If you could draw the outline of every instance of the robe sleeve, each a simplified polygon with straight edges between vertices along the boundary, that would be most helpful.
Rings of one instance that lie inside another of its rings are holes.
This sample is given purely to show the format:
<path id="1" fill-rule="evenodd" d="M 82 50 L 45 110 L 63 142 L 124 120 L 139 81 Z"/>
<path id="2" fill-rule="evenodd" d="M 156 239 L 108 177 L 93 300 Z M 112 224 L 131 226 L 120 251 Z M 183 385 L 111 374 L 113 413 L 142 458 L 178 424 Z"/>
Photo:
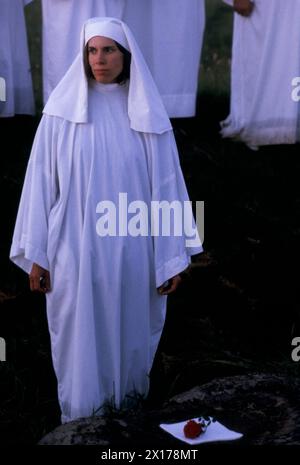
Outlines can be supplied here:
<path id="1" fill-rule="evenodd" d="M 178 235 L 174 233 L 175 229 L 172 220 L 172 215 L 170 215 L 171 221 L 170 234 L 164 235 L 160 224 L 157 229 L 158 234 L 152 234 L 153 239 L 155 262 L 156 286 L 158 287 L 172 277 L 186 269 L 191 261 L 190 257 L 203 251 L 202 246 L 193 216 L 191 204 L 180 165 L 176 143 L 172 130 L 160 135 L 156 134 L 145 134 L 147 159 L 151 188 L 152 205 L 159 203 L 166 201 L 170 205 L 175 201 L 181 205 L 185 218 L 192 223 L 187 235 L 184 225 L 184 220 L 182 216 L 182 233 Z M 158 216 L 151 214 L 151 225 L 155 230 Z M 191 232 L 195 233 L 192 239 Z"/>
<path id="2" fill-rule="evenodd" d="M 48 229 L 48 220 L 50 211 L 55 202 L 59 192 L 56 169 L 56 161 L 58 126 L 55 122 L 56 118 L 51 117 L 44 115 L 37 130 L 27 168 L 17 215 L 10 253 L 10 259 L 18 266 L 28 273 L 30 273 L 33 262 L 44 268 L 49 270 L 49 265 L 47 255 Z"/>

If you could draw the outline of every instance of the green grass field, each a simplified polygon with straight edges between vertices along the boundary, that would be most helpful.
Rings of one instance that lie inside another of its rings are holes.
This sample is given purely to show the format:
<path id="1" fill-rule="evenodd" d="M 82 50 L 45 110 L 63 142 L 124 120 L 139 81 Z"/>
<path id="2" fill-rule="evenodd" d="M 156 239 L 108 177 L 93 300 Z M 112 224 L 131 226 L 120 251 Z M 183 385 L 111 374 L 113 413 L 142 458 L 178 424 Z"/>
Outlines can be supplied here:
<path id="1" fill-rule="evenodd" d="M 199 94 L 212 94 L 217 97 L 226 95 L 229 91 L 230 79 L 230 63 L 231 49 L 232 27 L 232 10 L 220 0 L 206 0 L 206 26 L 202 56 L 199 77 Z M 42 107 L 42 76 L 41 49 L 42 45 L 41 34 L 41 4 L 40 0 L 36 0 L 27 6 L 26 11 L 26 15 L 31 62 L 37 110 L 40 114 Z"/>

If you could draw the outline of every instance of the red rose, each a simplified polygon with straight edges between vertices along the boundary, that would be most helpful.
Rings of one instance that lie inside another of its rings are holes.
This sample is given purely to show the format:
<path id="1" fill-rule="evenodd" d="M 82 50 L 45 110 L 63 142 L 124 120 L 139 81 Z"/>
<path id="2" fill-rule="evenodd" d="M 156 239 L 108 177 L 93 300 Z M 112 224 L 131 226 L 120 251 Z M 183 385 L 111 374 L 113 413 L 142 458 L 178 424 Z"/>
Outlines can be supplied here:
<path id="1" fill-rule="evenodd" d="M 203 431 L 201 424 L 193 420 L 189 420 L 184 426 L 183 430 L 184 432 L 185 437 L 192 439 L 193 439 L 199 436 Z"/>

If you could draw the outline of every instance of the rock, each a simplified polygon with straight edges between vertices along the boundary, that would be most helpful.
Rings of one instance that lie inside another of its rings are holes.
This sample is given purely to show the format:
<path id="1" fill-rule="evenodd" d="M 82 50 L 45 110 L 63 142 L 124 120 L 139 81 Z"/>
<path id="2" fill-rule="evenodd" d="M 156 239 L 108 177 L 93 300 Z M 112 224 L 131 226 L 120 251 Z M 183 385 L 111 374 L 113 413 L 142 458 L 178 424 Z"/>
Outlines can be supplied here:
<path id="1" fill-rule="evenodd" d="M 253 373 L 255 374 L 221 378 L 176 396 L 170 399 L 167 406 L 169 413 L 173 412 L 178 414 L 181 410 L 186 413 L 196 413 L 196 406 L 201 405 L 204 414 L 209 414 L 215 417 L 229 428 L 244 433 L 243 443 L 250 444 L 272 445 L 283 444 L 300 444 L 300 409 L 299 380 L 284 374 L 271 374 Z M 198 411 L 197 416 L 202 413 Z"/>
<path id="2" fill-rule="evenodd" d="M 244 434 L 243 438 L 233 444 L 264 444 L 273 445 L 277 444 L 292 445 L 300 444 L 300 398 L 299 394 L 300 382 L 295 378 L 285 374 L 271 374 L 254 373 L 245 375 L 220 378 L 177 395 L 166 402 L 161 408 L 155 409 L 144 406 L 136 410 L 113 412 L 106 416 L 86 418 L 80 419 L 60 426 L 40 440 L 39 445 L 75 445 L 130 446 L 149 447 L 154 445 L 166 448 L 184 447 L 184 443 L 178 441 L 159 428 L 159 423 L 182 421 L 194 417 L 205 415 L 212 416 L 229 428 Z M 208 444 L 206 447 L 216 446 Z"/>

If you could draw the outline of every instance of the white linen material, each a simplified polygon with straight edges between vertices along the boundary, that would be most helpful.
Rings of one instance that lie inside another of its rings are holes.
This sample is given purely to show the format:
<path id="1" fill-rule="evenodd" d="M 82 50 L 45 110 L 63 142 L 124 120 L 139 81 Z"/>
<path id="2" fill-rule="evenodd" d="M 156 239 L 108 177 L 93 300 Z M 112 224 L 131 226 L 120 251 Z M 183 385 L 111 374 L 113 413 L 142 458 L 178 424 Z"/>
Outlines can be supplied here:
<path id="1" fill-rule="evenodd" d="M 0 27 L 0 70 L 1 86 L 5 80 L 5 89 L 1 91 L 0 106 L 0 117 L 11 117 L 17 114 L 24 114 L 33 115 L 35 112 L 33 90 L 28 48 L 27 41 L 26 27 L 24 13 L 24 7 L 32 0 L 1 0 Z"/>
<path id="2" fill-rule="evenodd" d="M 287 2 L 283 0 L 256 0 L 254 10 L 250 17 L 246 18 L 234 13 L 234 24 L 231 78 L 231 105 L 230 114 L 226 120 L 221 123 L 222 128 L 221 133 L 223 137 L 229 137 L 243 141 L 251 147 L 273 144 L 293 144 L 299 140 L 299 102 L 295 102 L 292 98 L 292 79 L 300 75 L 300 34 L 299 29 L 300 1 Z"/>
<path id="3" fill-rule="evenodd" d="M 141 49 L 159 90 L 166 109 L 170 117 L 191 117 L 196 115 L 196 102 L 198 83 L 198 77 L 205 24 L 205 0 L 127 0 L 124 16 L 124 21 L 130 26 Z"/>
<path id="4" fill-rule="evenodd" d="M 167 111 L 170 117 L 187 117 L 195 115 L 199 68 L 205 22 L 205 9 L 204 0 L 153 0 L 87 0 L 79 2 L 74 0 L 43 0 L 43 76 L 44 102 L 46 103 L 50 94 L 72 63 L 78 52 L 78 43 L 73 39 L 78 37 L 83 23 L 90 17 L 101 16 L 115 17 L 124 21 L 132 30 L 146 60 L 161 95 Z"/>
<path id="5" fill-rule="evenodd" d="M 150 371 L 165 321 L 166 297 L 158 294 L 156 288 L 188 266 L 191 255 L 202 252 L 201 242 L 193 248 L 186 248 L 186 238 L 184 234 L 180 236 L 122 235 L 100 237 L 95 227 L 100 216 L 96 210 L 99 202 L 109 200 L 118 206 L 120 193 L 126 193 L 128 205 L 133 201 L 142 200 L 148 207 L 149 225 L 151 215 L 150 200 L 189 200 L 180 166 L 174 137 L 162 112 L 158 121 L 167 123 L 163 134 L 138 132 L 131 128 L 128 108 L 130 85 L 103 84 L 90 81 L 86 104 L 88 109 L 87 123 L 76 123 L 65 118 L 44 113 L 36 135 L 24 183 L 10 254 L 10 259 L 28 273 L 34 262 L 50 271 L 52 290 L 47 295 L 47 311 L 54 367 L 58 381 L 58 393 L 63 422 L 100 412 L 105 402 L 111 402 L 118 408 L 124 406 L 136 395 L 146 396 L 148 392 Z M 135 57 L 139 70 L 143 67 L 140 59 Z M 141 125 L 150 124 L 147 115 Z M 125 219 L 117 218 L 117 228 Z M 147 96 L 141 96 L 142 101 L 147 102 Z"/>
<path id="6" fill-rule="evenodd" d="M 171 129 L 172 127 L 151 74 L 132 33 L 126 24 L 120 20 L 113 18 L 91 18 L 84 23 L 80 37 L 80 52 L 63 78 L 53 91 L 43 111 L 45 113 L 54 116 L 62 117 L 72 122 L 83 123 L 88 121 L 88 105 L 87 101 L 88 93 L 88 87 L 84 69 L 83 58 L 84 49 L 89 39 L 98 29 L 98 35 L 107 37 L 111 33 L 111 38 L 115 38 L 116 28 L 119 28 L 119 34 L 123 34 L 123 42 L 128 45 L 131 54 L 130 77 L 128 100 L 128 114 L 131 128 L 137 131 L 156 133 L 162 133 Z"/>
<path id="7" fill-rule="evenodd" d="M 189 263 L 189 254 L 201 252 L 201 248 L 185 249 L 184 237 L 99 237 L 96 232 L 96 206 L 99 201 L 108 199 L 118 203 L 118 192 L 128 193 L 128 203 L 141 198 L 149 205 L 151 198 L 176 199 L 188 199 L 178 163 L 176 148 L 170 130 L 162 135 L 138 133 L 130 129 L 125 117 L 127 96 L 120 101 L 116 96 L 126 90 L 119 87 L 98 92 L 91 110 L 91 123 L 77 124 L 44 114 L 37 134 L 26 176 L 11 251 L 11 259 L 28 273 L 34 261 L 50 271 L 52 290 L 47 296 L 47 309 L 53 356 L 53 362 L 58 381 L 59 397 L 64 422 L 78 417 L 92 415 L 106 400 L 113 400 L 118 408 L 133 390 L 145 396 L 148 390 L 148 377 L 165 320 L 166 298 L 158 295 L 156 288 L 168 279 L 186 268 Z M 96 109 L 101 106 L 101 117 Z"/>

